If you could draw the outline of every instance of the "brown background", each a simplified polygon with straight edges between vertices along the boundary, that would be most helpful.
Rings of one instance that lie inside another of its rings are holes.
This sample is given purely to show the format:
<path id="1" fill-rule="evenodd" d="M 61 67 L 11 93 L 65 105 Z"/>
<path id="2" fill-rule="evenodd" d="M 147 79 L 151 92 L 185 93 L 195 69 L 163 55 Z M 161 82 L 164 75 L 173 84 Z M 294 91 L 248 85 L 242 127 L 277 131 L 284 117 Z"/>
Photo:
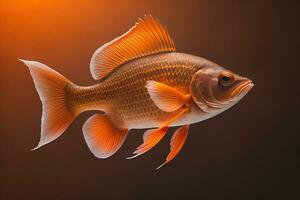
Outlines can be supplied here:
<path id="1" fill-rule="evenodd" d="M 294 137 L 299 131 L 299 50 L 299 4 L 292 1 L 263 1 L 195 1 L 187 0 L 176 3 L 172 1 L 76 1 L 2 0 L 0 4 L 0 67 L 1 108 L 0 123 L 0 149 L 0 199 L 187 199 L 290 199 L 285 195 L 295 195 L 300 183 L 296 173 L 299 169 L 299 154 L 295 151 L 299 141 Z M 164 160 L 169 148 L 169 135 L 149 153 L 133 160 L 123 159 L 132 153 L 142 140 L 142 130 L 132 131 L 124 145 L 116 155 L 105 160 L 96 159 L 89 151 L 84 141 L 81 129 L 84 122 L 92 113 L 85 113 L 76 119 L 64 135 L 55 141 L 36 151 L 28 151 L 38 143 L 40 128 L 41 104 L 27 69 L 17 58 L 30 59 L 40 61 L 50 66 L 75 82 L 82 85 L 94 84 L 88 69 L 90 57 L 96 48 L 125 32 L 144 14 L 151 14 L 167 25 L 179 52 L 185 52 L 205 57 L 253 80 L 256 86 L 244 99 L 230 110 L 204 122 L 192 125 L 188 139 L 182 151 L 173 162 L 156 172 L 155 168 Z"/>

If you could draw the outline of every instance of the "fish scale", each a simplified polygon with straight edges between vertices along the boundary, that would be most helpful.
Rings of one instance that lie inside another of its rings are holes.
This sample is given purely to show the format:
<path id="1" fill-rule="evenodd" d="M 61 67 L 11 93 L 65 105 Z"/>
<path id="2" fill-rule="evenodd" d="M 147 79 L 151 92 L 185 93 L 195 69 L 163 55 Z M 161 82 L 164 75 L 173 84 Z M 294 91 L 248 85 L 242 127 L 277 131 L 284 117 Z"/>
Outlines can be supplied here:
<path id="1" fill-rule="evenodd" d="M 200 58 L 191 55 L 179 53 L 163 53 L 161 54 L 154 55 L 136 59 L 121 66 L 96 85 L 88 87 L 80 87 L 72 85 L 68 89 L 67 93 L 69 105 L 78 112 L 81 112 L 87 110 L 104 110 L 108 109 L 124 123 L 130 128 L 136 128 L 135 126 L 146 121 L 155 127 L 175 114 L 181 111 L 177 110 L 173 112 L 164 112 L 155 105 L 151 99 L 145 87 L 145 85 L 148 80 L 152 80 L 166 84 L 176 88 L 186 94 L 189 93 L 189 87 L 192 76 L 201 66 L 199 63 Z"/>

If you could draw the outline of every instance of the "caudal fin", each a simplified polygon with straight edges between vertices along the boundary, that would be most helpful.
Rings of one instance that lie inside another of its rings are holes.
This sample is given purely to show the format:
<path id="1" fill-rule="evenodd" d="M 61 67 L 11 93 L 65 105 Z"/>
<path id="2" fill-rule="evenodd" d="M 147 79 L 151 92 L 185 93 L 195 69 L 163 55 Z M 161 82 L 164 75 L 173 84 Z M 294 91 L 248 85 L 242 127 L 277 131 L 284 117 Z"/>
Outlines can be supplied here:
<path id="1" fill-rule="evenodd" d="M 66 78 L 57 72 L 45 65 L 41 63 L 34 61 L 28 61 L 20 59 L 29 69 L 42 104 L 41 132 L 40 140 L 37 146 L 32 150 L 34 150 L 54 140 L 60 136 L 69 126 L 76 116 L 72 112 L 66 105 L 65 98 L 65 87 L 71 82 Z"/>

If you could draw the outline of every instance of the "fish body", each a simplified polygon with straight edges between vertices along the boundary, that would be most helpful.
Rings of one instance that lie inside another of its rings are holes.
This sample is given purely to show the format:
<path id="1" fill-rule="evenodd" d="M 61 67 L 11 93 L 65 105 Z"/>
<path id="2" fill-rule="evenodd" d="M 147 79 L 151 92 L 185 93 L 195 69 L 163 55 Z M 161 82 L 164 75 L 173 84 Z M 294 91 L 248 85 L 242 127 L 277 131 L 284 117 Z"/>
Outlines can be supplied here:
<path id="1" fill-rule="evenodd" d="M 252 80 L 238 75 L 209 60 L 196 56 L 177 52 L 174 43 L 165 27 L 161 25 L 159 21 L 150 16 L 143 18 L 136 25 L 123 35 L 97 49 L 91 59 L 90 68 L 93 78 L 99 81 L 96 85 L 88 86 L 79 86 L 47 66 L 39 62 L 22 60 L 28 66 L 43 106 L 41 125 L 41 139 L 36 149 L 54 140 L 60 136 L 80 113 L 90 110 L 99 110 L 105 114 L 95 114 L 87 120 L 83 127 L 84 138 L 89 148 L 97 158 L 106 158 L 112 155 L 121 147 L 130 129 L 145 129 L 152 128 L 144 133 L 143 142 L 136 150 L 131 158 L 144 154 L 158 143 L 163 137 L 170 126 L 180 126 L 173 135 L 170 143 L 171 147 L 165 162 L 160 167 L 170 161 L 179 153 L 188 135 L 189 125 L 212 117 L 231 107 L 244 97 L 253 86 Z"/>
<path id="2" fill-rule="evenodd" d="M 114 113 L 125 126 L 130 129 L 139 129 L 159 127 L 161 123 L 180 112 L 180 109 L 170 112 L 166 112 L 158 108 L 151 99 L 146 87 L 146 82 L 150 80 L 156 81 L 173 87 L 184 94 L 190 94 L 190 84 L 194 73 L 204 66 L 215 65 L 207 60 L 196 56 L 180 53 L 172 52 L 170 53 L 164 53 L 138 58 L 119 67 L 107 76 L 99 83 L 93 86 L 87 87 L 69 86 L 67 94 L 68 102 L 70 107 L 79 113 L 88 110 L 102 110 L 107 112 L 111 109 Z M 186 123 L 190 124 L 199 121 L 202 116 L 201 111 L 193 105 L 193 110 L 198 112 L 195 119 L 192 117 L 184 117 L 187 119 L 176 121 L 170 125 L 173 126 L 182 125 Z"/>

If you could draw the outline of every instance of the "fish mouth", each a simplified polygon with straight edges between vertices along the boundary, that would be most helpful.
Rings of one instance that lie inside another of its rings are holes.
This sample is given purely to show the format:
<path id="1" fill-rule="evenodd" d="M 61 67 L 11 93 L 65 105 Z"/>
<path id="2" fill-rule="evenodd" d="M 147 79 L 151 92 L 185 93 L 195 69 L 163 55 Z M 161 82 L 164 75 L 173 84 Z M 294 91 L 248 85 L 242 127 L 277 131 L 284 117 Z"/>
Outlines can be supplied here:
<path id="1" fill-rule="evenodd" d="M 231 97 L 236 98 L 241 98 L 245 96 L 252 88 L 254 85 L 252 81 L 248 79 L 247 80 L 243 82 L 236 86 L 234 90 L 232 91 L 231 96 Z"/>

